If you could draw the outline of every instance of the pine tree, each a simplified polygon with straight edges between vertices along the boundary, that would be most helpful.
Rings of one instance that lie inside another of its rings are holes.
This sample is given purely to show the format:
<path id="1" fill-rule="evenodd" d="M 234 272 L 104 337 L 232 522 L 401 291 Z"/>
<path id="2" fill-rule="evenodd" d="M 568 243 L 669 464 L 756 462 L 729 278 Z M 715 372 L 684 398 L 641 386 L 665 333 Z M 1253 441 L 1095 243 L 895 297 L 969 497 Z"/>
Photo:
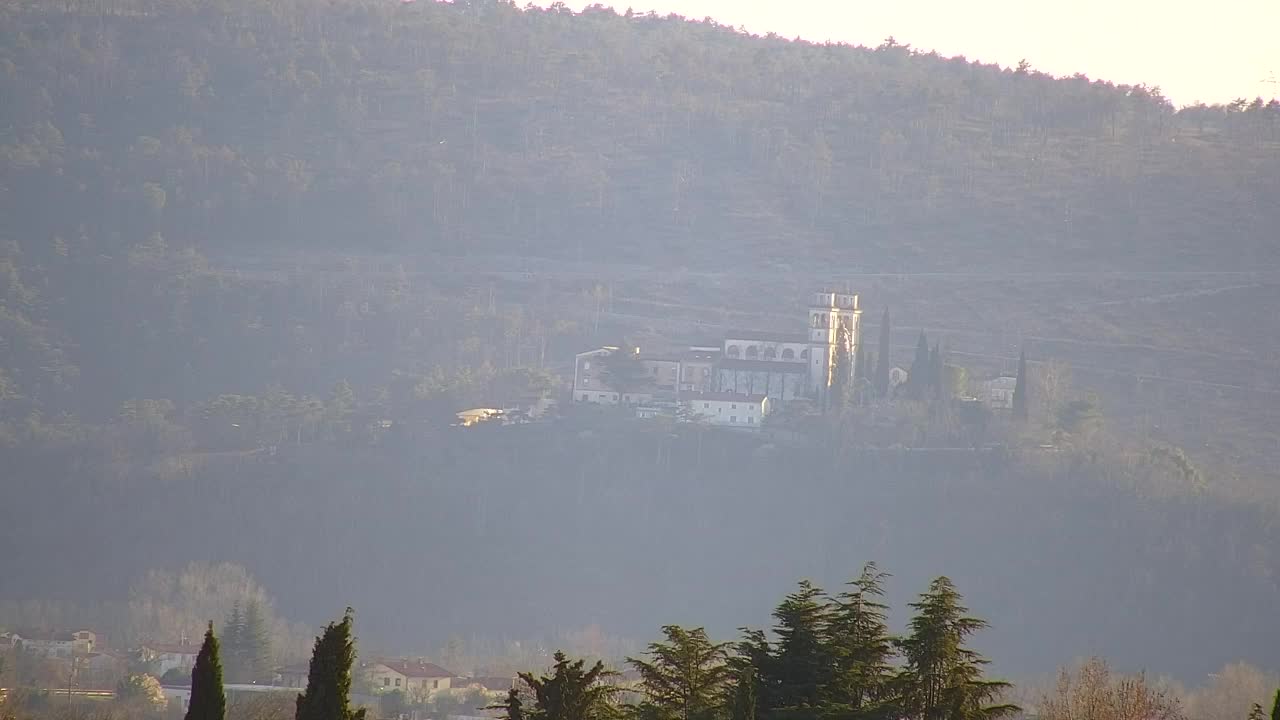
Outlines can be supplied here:
<path id="1" fill-rule="evenodd" d="M 271 640 L 265 616 L 257 600 L 250 600 L 245 609 L 241 637 L 243 666 L 249 682 L 255 682 L 267 675 L 271 669 Z"/>
<path id="2" fill-rule="evenodd" d="M 890 387 L 891 353 L 891 329 L 889 309 L 886 307 L 883 313 L 879 337 L 878 355 L 874 382 L 877 395 L 882 398 L 887 397 Z"/>
<path id="3" fill-rule="evenodd" d="M 797 591 L 789 594 L 772 614 L 777 621 L 774 632 L 778 639 L 774 656 L 771 663 L 763 669 L 766 683 L 776 688 L 776 708 L 816 707 L 821 704 L 823 691 L 830 680 L 834 665 L 829 638 L 829 607 L 823 599 L 823 591 L 803 580 Z"/>
<path id="4" fill-rule="evenodd" d="M 1013 399 L 1013 416 L 1020 421 L 1025 421 L 1028 417 L 1029 411 L 1028 382 L 1025 349 L 1020 354 L 1017 374 Z"/>
<path id="5" fill-rule="evenodd" d="M 350 705 L 349 696 L 352 681 L 352 668 L 355 658 L 355 646 L 352 634 L 353 610 L 348 608 L 341 622 L 330 622 L 322 634 L 316 639 L 310 664 L 306 690 L 297 698 L 295 720 L 364 720 L 365 709 L 353 710 Z"/>
<path id="6" fill-rule="evenodd" d="M 834 675 L 827 692 L 829 702 L 857 712 L 883 705 L 890 701 L 894 675 L 891 661 L 894 654 L 893 640 L 889 633 L 887 619 L 888 607 L 883 601 L 885 579 L 890 575 L 879 570 L 875 563 L 867 563 L 859 577 L 848 584 L 848 589 L 837 597 L 831 610 L 830 633 L 835 666 Z"/>
<path id="7" fill-rule="evenodd" d="M 212 620 L 208 625 L 202 646 L 197 656 L 191 676 L 191 693 L 188 711 L 185 716 L 185 720 L 224 720 L 226 712 L 226 701 L 223 685 L 222 667 L 219 655 L 219 643 L 214 634 Z"/>
<path id="8" fill-rule="evenodd" d="M 984 679 L 983 669 L 987 662 L 980 654 L 966 647 L 965 642 L 970 635 L 987 626 L 985 621 L 967 615 L 968 609 L 961 604 L 962 598 L 948 578 L 939 576 L 912 607 L 917 613 L 910 623 L 908 636 L 900 642 L 907 666 L 899 679 L 903 687 L 903 708 L 908 716 L 917 720 L 971 720 L 996 718 L 1019 712 L 1016 705 L 987 705 L 1009 687 L 1008 683 Z"/>
<path id="9" fill-rule="evenodd" d="M 532 692 L 535 701 L 534 708 L 524 711 L 526 720 L 604 720 L 618 715 L 613 700 L 617 688 L 602 681 L 615 674 L 604 669 L 603 663 L 598 661 L 588 670 L 583 659 L 569 663 L 564 653 L 557 651 L 554 656 L 555 662 L 551 676 L 536 677 L 529 673 L 521 673 L 517 676 Z"/>
<path id="10" fill-rule="evenodd" d="M 760 714 L 759 701 L 760 678 L 756 667 L 742 656 L 738 656 L 731 661 L 732 679 L 728 686 L 724 703 L 728 720 L 757 720 Z"/>
<path id="11" fill-rule="evenodd" d="M 649 660 L 628 658 L 627 662 L 639 673 L 641 683 L 653 712 L 646 712 L 647 716 L 660 719 L 707 720 L 717 715 L 724 698 L 724 688 L 730 679 L 731 669 L 727 664 L 729 645 L 712 643 L 703 628 L 686 629 L 679 626 L 671 625 L 662 628 L 666 641 L 651 643 L 648 647 Z"/>
<path id="12" fill-rule="evenodd" d="M 232 683 L 240 683 L 248 681 L 247 657 L 245 635 L 245 622 L 238 600 L 233 606 L 226 620 L 221 634 L 222 638 L 221 646 L 224 650 L 226 676 Z"/>

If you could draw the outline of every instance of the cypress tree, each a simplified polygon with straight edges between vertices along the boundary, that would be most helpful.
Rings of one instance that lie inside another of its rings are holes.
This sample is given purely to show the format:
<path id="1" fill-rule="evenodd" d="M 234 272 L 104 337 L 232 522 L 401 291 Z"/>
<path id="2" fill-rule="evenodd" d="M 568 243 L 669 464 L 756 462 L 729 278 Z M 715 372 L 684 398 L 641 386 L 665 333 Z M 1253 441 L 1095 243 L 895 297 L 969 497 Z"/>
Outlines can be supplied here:
<path id="1" fill-rule="evenodd" d="M 889 309 L 886 307 L 883 313 L 879 337 L 878 355 L 874 380 L 875 388 L 878 396 L 882 398 L 887 397 L 890 387 L 891 353 L 891 329 Z"/>
<path id="2" fill-rule="evenodd" d="M 918 340 L 914 358 L 909 374 L 907 383 L 910 397 L 917 400 L 923 398 L 925 391 L 930 385 L 929 377 L 932 369 L 930 348 L 925 333 L 921 331 Z"/>
<path id="3" fill-rule="evenodd" d="M 1025 421 L 1029 414 L 1028 382 L 1025 350 L 1020 353 L 1017 375 L 1013 399 L 1013 413 L 1016 420 Z"/>
<path id="4" fill-rule="evenodd" d="M 316 639 L 310 664 L 306 690 L 297 698 L 295 720 L 364 720 L 365 709 L 353 710 L 350 705 L 349 696 L 352 680 L 352 668 L 356 653 L 352 634 L 353 610 L 348 607 L 341 622 L 330 622 L 322 634 Z"/>
<path id="5" fill-rule="evenodd" d="M 224 720 L 226 712 L 226 702 L 223 685 L 222 668 L 219 656 L 219 643 L 213 632 L 213 624 L 211 620 L 208 625 L 202 646 L 197 656 L 191 676 L 191 693 L 189 707 L 184 720 Z"/>

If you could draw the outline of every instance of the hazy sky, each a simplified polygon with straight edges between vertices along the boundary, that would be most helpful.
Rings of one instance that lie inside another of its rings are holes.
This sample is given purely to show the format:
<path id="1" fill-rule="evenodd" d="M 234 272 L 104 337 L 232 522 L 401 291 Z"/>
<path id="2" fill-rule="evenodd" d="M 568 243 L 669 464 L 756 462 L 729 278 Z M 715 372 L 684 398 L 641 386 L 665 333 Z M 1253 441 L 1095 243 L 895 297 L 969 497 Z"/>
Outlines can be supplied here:
<path id="1" fill-rule="evenodd" d="M 1159 85 L 1175 104 L 1226 101 L 1239 97 L 1280 96 L 1280 86 L 1262 82 L 1273 74 L 1280 80 L 1280 0 L 1220 0 L 1213 2 L 1182 0 L 914 0 L 620 0 L 613 2 L 598 1 L 623 10 L 630 1 L 636 11 L 674 12 L 697 19 L 708 17 L 758 33 L 773 31 L 783 36 L 875 46 L 888 35 L 917 48 L 1011 66 L 1026 57 L 1035 68 L 1058 76 L 1078 73 L 1119 83 Z M 576 10 L 590 3 L 579 0 L 565 3 Z"/>

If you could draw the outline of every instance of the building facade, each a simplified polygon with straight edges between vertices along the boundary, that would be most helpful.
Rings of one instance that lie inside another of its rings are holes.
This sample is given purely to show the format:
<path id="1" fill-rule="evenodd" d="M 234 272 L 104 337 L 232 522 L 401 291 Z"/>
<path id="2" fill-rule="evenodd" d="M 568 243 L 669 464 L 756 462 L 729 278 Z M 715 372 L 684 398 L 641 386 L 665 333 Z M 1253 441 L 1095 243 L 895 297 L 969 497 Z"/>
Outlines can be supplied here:
<path id="1" fill-rule="evenodd" d="M 716 426 L 746 429 L 758 429 L 770 410 L 770 401 L 766 395 L 745 395 L 723 392 L 712 393 L 693 393 L 681 399 L 681 404 L 686 413 L 700 422 Z"/>

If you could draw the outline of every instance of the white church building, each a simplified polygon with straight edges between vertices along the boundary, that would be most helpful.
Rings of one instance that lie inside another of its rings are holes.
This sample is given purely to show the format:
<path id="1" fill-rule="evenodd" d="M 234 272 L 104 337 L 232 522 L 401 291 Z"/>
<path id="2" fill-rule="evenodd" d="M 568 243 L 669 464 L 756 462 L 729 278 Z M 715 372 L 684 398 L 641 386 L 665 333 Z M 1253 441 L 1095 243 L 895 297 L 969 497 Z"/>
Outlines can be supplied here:
<path id="1" fill-rule="evenodd" d="M 624 393 L 608 386 L 600 371 L 602 363 L 619 348 L 606 346 L 576 355 L 573 388 L 573 401 L 603 404 L 640 404 L 668 392 L 675 400 L 690 392 L 708 392 L 767 397 L 774 404 L 800 398 L 823 399 L 836 380 L 837 359 L 842 350 L 848 353 L 849 362 L 845 370 L 851 374 L 861 338 L 861 313 L 857 294 L 815 292 L 810 298 L 805 326 L 802 332 L 787 333 L 747 331 L 733 331 L 726 334 L 719 348 L 699 346 L 677 356 L 639 357 L 657 381 L 648 392 L 632 389 Z"/>

